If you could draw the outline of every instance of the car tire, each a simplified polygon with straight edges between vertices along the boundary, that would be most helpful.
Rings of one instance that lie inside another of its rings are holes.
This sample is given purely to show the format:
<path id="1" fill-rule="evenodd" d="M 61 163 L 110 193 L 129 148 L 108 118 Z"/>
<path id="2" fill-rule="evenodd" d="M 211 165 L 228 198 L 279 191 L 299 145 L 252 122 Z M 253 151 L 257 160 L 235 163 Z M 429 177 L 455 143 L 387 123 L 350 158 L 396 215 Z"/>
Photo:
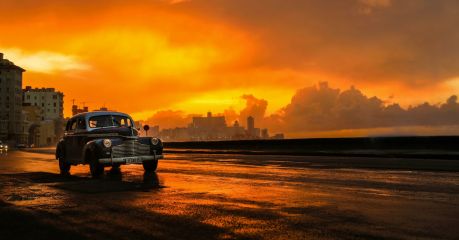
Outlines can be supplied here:
<path id="1" fill-rule="evenodd" d="M 98 158 L 91 154 L 89 161 L 90 169 L 91 176 L 94 178 L 98 178 L 99 177 L 103 174 L 104 170 L 104 166 L 98 162 Z"/>
<path id="2" fill-rule="evenodd" d="M 117 173 L 121 171 L 120 168 L 120 164 L 113 164 L 110 170 L 110 172 L 113 172 L 111 173 L 116 172 Z"/>
<path id="3" fill-rule="evenodd" d="M 69 163 L 64 159 L 66 158 L 60 157 L 59 158 L 59 165 L 60 173 L 61 175 L 66 176 L 70 175 L 70 170 L 71 166 L 70 163 Z"/>
<path id="4" fill-rule="evenodd" d="M 158 163 L 158 160 L 154 160 L 152 161 L 144 161 L 143 163 L 143 167 L 146 172 L 152 172 L 156 171 Z"/>

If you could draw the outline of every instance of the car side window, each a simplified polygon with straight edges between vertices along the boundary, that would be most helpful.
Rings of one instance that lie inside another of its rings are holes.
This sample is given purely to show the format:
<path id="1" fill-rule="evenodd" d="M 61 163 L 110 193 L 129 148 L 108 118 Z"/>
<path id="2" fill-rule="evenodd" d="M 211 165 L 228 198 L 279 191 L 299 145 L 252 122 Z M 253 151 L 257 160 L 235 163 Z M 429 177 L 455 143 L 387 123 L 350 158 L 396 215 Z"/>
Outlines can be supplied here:
<path id="1" fill-rule="evenodd" d="M 77 120 L 77 129 L 80 130 L 86 130 L 86 124 L 84 119 L 82 118 L 81 118 Z"/>
<path id="2" fill-rule="evenodd" d="M 71 120 L 68 122 L 66 130 L 70 132 L 72 132 L 76 129 L 77 125 L 77 121 L 74 119 L 72 120 Z"/>

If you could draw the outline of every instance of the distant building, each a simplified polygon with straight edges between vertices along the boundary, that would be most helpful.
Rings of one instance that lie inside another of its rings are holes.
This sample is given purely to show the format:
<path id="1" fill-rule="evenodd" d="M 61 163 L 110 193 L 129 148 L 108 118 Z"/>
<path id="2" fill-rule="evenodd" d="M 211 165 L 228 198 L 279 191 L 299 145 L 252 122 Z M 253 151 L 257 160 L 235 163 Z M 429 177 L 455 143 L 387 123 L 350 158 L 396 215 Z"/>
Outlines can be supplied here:
<path id="1" fill-rule="evenodd" d="M 63 134 L 63 125 L 64 121 L 63 114 L 63 103 L 64 93 L 57 91 L 53 88 L 34 88 L 27 86 L 23 91 L 23 112 L 26 119 L 26 125 L 28 137 L 27 144 L 34 147 L 49 146 L 55 144 Z"/>
<path id="2" fill-rule="evenodd" d="M 148 132 L 148 136 L 156 137 L 159 136 L 160 131 L 160 127 L 157 125 L 153 126 L 151 126 Z"/>
<path id="3" fill-rule="evenodd" d="M 232 139 L 245 139 L 246 137 L 245 130 L 244 128 L 240 126 L 238 121 L 235 121 L 232 127 L 229 128 L 229 138 Z"/>
<path id="4" fill-rule="evenodd" d="M 250 139 L 259 139 L 261 135 L 261 131 L 259 128 L 255 128 L 255 119 L 251 116 L 250 115 L 247 119 L 247 138 Z"/>
<path id="5" fill-rule="evenodd" d="M 280 133 L 276 134 L 272 137 L 270 138 L 273 139 L 284 139 L 284 134 L 283 133 Z"/>
<path id="6" fill-rule="evenodd" d="M 250 115 L 247 119 L 247 132 L 249 136 L 254 136 L 254 132 L 255 124 L 254 118 L 251 116 Z"/>
<path id="7" fill-rule="evenodd" d="M 266 129 L 262 129 L 261 132 L 261 138 L 264 139 L 268 139 L 269 138 L 268 129 L 264 128 Z"/>
<path id="8" fill-rule="evenodd" d="M 226 122 L 224 116 L 212 116 L 212 112 L 208 112 L 206 117 L 193 117 L 192 122 L 189 126 L 189 134 L 193 139 L 198 140 L 213 140 L 224 139 L 227 135 L 227 127 Z"/>
<path id="9" fill-rule="evenodd" d="M 94 111 L 109 111 L 107 107 L 101 107 L 100 109 Z"/>
<path id="10" fill-rule="evenodd" d="M 218 116 L 214 117 L 211 112 L 207 112 L 207 117 L 193 117 L 191 125 L 192 128 L 200 129 L 205 130 L 209 129 L 222 128 L 226 127 L 226 123 L 225 118 L 224 116 Z"/>
<path id="11" fill-rule="evenodd" d="M 157 125 L 153 126 L 149 126 L 149 129 L 147 133 L 143 128 L 144 126 L 145 125 L 143 121 L 135 121 L 134 123 L 136 128 L 140 129 L 139 132 L 140 135 L 143 136 L 158 137 L 160 133 L 160 127 Z"/>
<path id="12" fill-rule="evenodd" d="M 117 110 L 110 109 L 104 106 L 105 107 L 101 107 L 98 109 L 92 110 L 95 111 L 113 111 L 113 112 Z M 86 110 L 89 108 L 85 107 Z"/>
<path id="13" fill-rule="evenodd" d="M 190 129 L 188 128 L 176 128 L 172 129 L 163 129 L 160 136 L 162 140 L 169 141 L 187 141 L 191 140 L 190 131 Z"/>
<path id="14" fill-rule="evenodd" d="M 77 105 L 73 104 L 72 107 L 72 116 L 73 116 L 80 113 L 89 112 L 89 108 L 87 107 L 79 108 Z"/>
<path id="15" fill-rule="evenodd" d="M 72 105 L 72 116 L 76 115 L 76 114 L 88 112 L 90 111 L 89 108 L 90 107 L 84 106 L 81 108 L 77 105 L 74 102 Z M 107 108 L 108 107 L 103 106 L 98 109 L 94 109 L 91 111 L 115 111 L 115 110 Z"/>
<path id="16" fill-rule="evenodd" d="M 28 138 L 24 128 L 22 112 L 22 75 L 25 70 L 6 59 L 4 59 L 4 55 L 0 52 L 0 140 L 9 140 L 22 143 Z"/>
<path id="17" fill-rule="evenodd" d="M 226 121 L 224 116 L 212 116 L 212 112 L 208 112 L 206 117 L 193 117 L 192 122 L 186 127 L 166 129 L 159 130 L 159 126 L 156 126 L 159 133 L 158 135 L 154 134 L 151 127 L 148 133 L 149 136 L 158 136 L 167 141 L 208 141 L 231 140 L 260 139 L 260 138 L 269 139 L 268 129 L 255 128 L 255 119 L 251 116 L 247 118 L 247 129 L 244 129 L 236 120 L 232 126 L 227 126 Z M 277 137 L 283 137 L 283 135 L 277 135 Z"/>
<path id="18" fill-rule="evenodd" d="M 25 120 L 24 122 L 26 127 L 28 138 L 26 143 L 30 146 L 39 147 L 46 146 L 54 145 L 63 134 L 63 119 L 45 120 L 43 115 L 44 113 L 41 108 L 41 107 L 33 105 L 24 105 L 23 108 L 23 113 Z"/>
<path id="19" fill-rule="evenodd" d="M 23 99 L 25 107 L 27 105 L 41 107 L 42 111 L 43 120 L 48 120 L 63 119 L 63 103 L 64 93 L 57 91 L 53 88 L 33 88 L 28 86 L 23 90 L 24 94 L 23 93 L 24 99 Z"/>

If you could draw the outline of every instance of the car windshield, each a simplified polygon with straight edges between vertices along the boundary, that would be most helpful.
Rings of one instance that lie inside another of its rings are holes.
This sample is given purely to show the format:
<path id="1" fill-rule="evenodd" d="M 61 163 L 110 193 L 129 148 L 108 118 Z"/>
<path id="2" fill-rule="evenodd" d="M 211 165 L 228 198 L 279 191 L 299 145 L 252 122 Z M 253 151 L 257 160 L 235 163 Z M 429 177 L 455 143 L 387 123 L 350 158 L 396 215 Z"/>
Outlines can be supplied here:
<path id="1" fill-rule="evenodd" d="M 116 115 L 103 115 L 99 116 L 95 116 L 90 118 L 89 121 L 89 127 L 92 128 L 96 128 L 115 127 L 133 127 L 133 123 L 132 123 L 130 118 L 126 116 Z"/>

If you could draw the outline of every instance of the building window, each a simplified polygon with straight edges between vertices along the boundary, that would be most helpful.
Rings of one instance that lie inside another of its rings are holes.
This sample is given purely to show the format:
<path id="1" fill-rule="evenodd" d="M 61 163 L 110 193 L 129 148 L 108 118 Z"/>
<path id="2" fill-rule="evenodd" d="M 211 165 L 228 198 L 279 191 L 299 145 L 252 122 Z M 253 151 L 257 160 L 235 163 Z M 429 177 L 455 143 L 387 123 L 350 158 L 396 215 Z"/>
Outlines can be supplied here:
<path id="1" fill-rule="evenodd" d="M 30 100 L 30 95 L 27 95 L 27 99 Z"/>

